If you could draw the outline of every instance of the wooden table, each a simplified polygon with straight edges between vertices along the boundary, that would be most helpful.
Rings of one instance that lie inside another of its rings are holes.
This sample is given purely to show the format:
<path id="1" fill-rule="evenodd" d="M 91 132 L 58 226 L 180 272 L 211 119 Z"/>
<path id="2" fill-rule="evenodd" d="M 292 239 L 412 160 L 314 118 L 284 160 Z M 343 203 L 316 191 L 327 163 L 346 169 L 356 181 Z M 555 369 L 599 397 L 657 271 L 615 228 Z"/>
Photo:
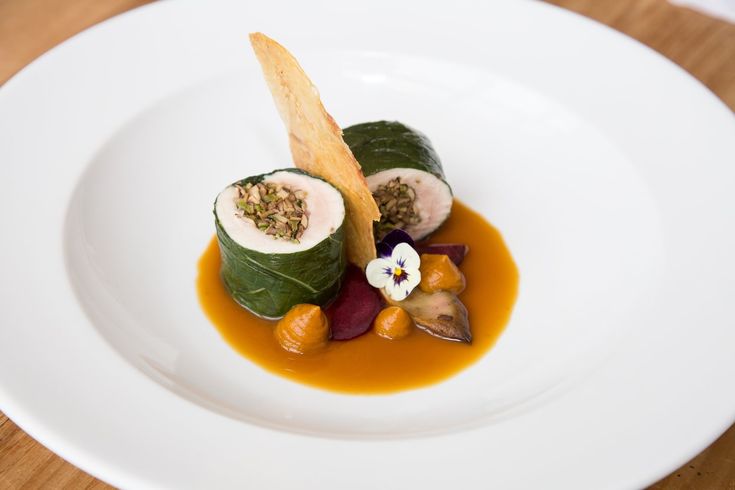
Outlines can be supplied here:
<path id="1" fill-rule="evenodd" d="M 676 62 L 704 83 L 735 111 L 735 26 L 682 8 L 672 6 L 663 0 L 550 0 L 555 4 L 598 20 L 639 40 Z M 148 2 L 144 0 L 0 0 L 0 84 L 40 54 L 77 32 L 97 22 Z M 0 413 L 0 488 L 84 488 L 101 489 L 109 487 L 56 456 L 26 434 Z M 705 451 L 651 488 L 656 489 L 718 489 L 735 490 L 735 425 Z"/>

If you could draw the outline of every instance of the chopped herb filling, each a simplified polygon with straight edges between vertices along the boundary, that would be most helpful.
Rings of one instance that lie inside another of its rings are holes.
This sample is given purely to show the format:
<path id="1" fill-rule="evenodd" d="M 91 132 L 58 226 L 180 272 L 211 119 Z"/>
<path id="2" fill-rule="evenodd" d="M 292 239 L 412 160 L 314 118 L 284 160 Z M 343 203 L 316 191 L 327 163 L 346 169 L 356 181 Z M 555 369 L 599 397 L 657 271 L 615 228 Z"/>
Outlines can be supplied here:
<path id="1" fill-rule="evenodd" d="M 238 195 L 236 201 L 238 217 L 253 221 L 257 228 L 266 234 L 278 239 L 289 240 L 297 244 L 308 226 L 308 214 L 305 191 L 295 190 L 285 185 L 265 182 L 254 184 L 249 183 L 244 186 L 237 185 Z"/>

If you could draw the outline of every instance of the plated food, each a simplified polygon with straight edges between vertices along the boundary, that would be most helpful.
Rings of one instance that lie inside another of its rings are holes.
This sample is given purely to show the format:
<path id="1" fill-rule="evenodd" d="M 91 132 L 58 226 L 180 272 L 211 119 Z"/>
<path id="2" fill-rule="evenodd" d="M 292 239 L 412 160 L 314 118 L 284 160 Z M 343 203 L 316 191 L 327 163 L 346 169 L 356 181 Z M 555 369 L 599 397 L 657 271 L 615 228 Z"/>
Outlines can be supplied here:
<path id="1" fill-rule="evenodd" d="M 318 92 L 292 55 L 281 45 L 258 32 L 249 37 L 287 131 L 295 167 L 243 178 L 227 186 L 216 198 L 214 208 L 217 237 L 201 259 L 198 287 L 205 311 L 224 335 L 239 351 L 273 371 L 323 388 L 357 392 L 382 392 L 419 386 L 443 379 L 475 360 L 491 346 L 509 318 L 517 289 L 518 273 L 499 233 L 482 218 L 454 199 L 439 157 L 426 135 L 398 121 L 373 121 L 341 129 L 323 107 Z M 436 369 L 426 369 L 427 356 L 435 355 Z"/>
<path id="2" fill-rule="evenodd" d="M 449 216 L 453 199 L 451 190 L 446 180 L 440 159 L 427 136 L 397 121 L 378 121 L 359 124 L 345 128 L 343 138 L 359 163 L 368 183 L 369 188 L 380 210 L 380 220 L 375 226 L 375 238 L 380 240 L 393 229 L 403 229 L 415 240 L 425 238 L 437 229 Z"/>
<path id="3" fill-rule="evenodd" d="M 303 303 L 326 304 L 339 293 L 346 262 L 344 240 L 345 207 L 341 194 L 327 182 L 295 169 L 284 169 L 267 174 L 246 178 L 227 187 L 218 196 L 215 203 L 215 220 L 222 258 L 221 276 L 225 285 L 234 299 L 255 314 L 267 318 L 281 318 L 293 305 Z"/>
<path id="4" fill-rule="evenodd" d="M 5 258 L 0 406 L 7 415 L 66 459 L 122 488 L 207 486 L 221 488 L 319 485 L 338 489 L 358 475 L 361 486 L 440 486 L 450 481 L 461 487 L 589 487 L 645 487 L 713 440 L 732 420 L 735 396 L 727 383 L 735 367 L 733 317 L 728 297 L 734 275 L 732 222 L 733 115 L 709 91 L 664 58 L 584 18 L 532 2 L 479 3 L 447 24 L 446 4 L 361 4 L 333 3 L 328 17 L 304 2 L 290 15 L 279 15 L 280 4 L 162 2 L 115 19 L 60 46 L 0 89 L 0 125 L 9 129 L 1 154 L 5 209 L 24 203 L 24 213 L 3 213 L 4 228 L 23 238 L 3 241 Z M 330 340 L 321 351 L 304 355 L 286 352 L 275 339 L 276 320 L 261 320 L 230 298 L 220 277 L 221 258 L 210 206 L 224 186 L 248 176 L 293 166 L 269 96 L 257 69 L 232 70 L 233 62 L 249 56 L 242 29 L 275 18 L 340 126 L 394 118 L 431 137 L 456 200 L 448 219 L 423 243 L 465 243 L 470 250 L 459 267 L 468 284 L 458 296 L 468 311 L 473 343 L 443 341 L 413 326 L 407 338 L 387 341 L 372 329 L 348 341 Z M 511 321 L 505 327 L 513 272 L 502 267 L 509 247 L 523 278 Z M 392 396 L 342 396 L 313 386 L 353 393 L 384 393 L 432 383 L 460 369 L 449 381 Z M 206 314 L 193 294 L 192 270 L 205 249 L 200 276 Z M 386 27 L 379 38 L 359 35 L 372 24 Z M 620 87 L 612 104 L 599 88 Z M 173 183 L 179 191 L 175 199 L 161 199 Z M 448 458 L 448 447 L 461 449 L 462 457 Z M 43 199 L 28 199 L 28 182 Z"/>

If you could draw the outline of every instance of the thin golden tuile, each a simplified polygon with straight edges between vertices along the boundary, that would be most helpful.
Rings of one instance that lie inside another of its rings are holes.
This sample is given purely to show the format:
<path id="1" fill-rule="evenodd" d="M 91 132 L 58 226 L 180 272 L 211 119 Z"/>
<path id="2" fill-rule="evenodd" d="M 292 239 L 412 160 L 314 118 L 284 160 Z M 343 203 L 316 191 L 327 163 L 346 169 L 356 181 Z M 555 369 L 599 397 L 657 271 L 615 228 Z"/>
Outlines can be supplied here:
<path id="1" fill-rule="evenodd" d="M 376 256 L 373 232 L 373 222 L 380 220 L 380 212 L 373 198 L 359 164 L 342 138 L 342 130 L 324 108 L 316 88 L 293 56 L 280 44 L 261 33 L 251 33 L 250 38 L 251 44 L 260 63 L 267 83 L 281 117 L 288 131 L 291 151 L 296 167 L 325 179 L 340 190 L 346 202 L 347 211 L 346 228 L 347 251 L 349 260 L 364 269 L 368 262 Z"/>

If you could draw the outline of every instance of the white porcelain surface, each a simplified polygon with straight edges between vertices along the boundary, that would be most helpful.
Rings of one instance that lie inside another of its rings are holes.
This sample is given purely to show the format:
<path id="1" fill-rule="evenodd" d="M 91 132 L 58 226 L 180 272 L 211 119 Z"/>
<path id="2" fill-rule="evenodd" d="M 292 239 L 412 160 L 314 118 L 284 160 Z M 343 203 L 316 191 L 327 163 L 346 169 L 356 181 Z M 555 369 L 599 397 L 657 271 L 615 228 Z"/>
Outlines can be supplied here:
<path id="1" fill-rule="evenodd" d="M 0 408 L 42 443 L 93 474 L 125 488 L 447 488 L 625 488 L 649 484 L 695 454 L 732 423 L 735 407 L 734 314 L 729 306 L 735 286 L 735 198 L 735 121 L 730 111 L 688 75 L 651 51 L 597 24 L 540 3 L 454 4 L 451 13 L 436 6 L 383 2 L 350 5 L 304 2 L 283 18 L 284 4 L 179 2 L 154 4 L 101 24 L 47 53 L 0 89 L 0 222 L 6 239 L 0 242 Z M 455 193 L 500 228 L 521 270 L 521 290 L 512 320 L 496 347 L 477 364 L 439 386 L 388 396 L 346 396 L 308 388 L 268 374 L 229 348 L 201 312 L 195 294 L 196 261 L 213 234 L 212 202 L 224 185 L 242 177 L 289 165 L 286 137 L 245 36 L 254 29 L 269 33 L 292 50 L 319 87 L 327 107 L 341 125 L 382 118 L 401 120 L 428 133 L 442 156 Z"/>

